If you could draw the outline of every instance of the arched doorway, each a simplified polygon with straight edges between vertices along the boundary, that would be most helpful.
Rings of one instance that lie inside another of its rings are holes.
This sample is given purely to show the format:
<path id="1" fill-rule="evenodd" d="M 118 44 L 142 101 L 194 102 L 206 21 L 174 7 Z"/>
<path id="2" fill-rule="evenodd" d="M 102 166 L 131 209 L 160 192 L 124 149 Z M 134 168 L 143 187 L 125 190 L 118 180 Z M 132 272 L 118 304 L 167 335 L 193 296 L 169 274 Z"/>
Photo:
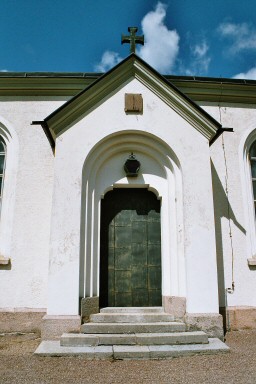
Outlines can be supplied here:
<path id="1" fill-rule="evenodd" d="M 100 259 L 100 307 L 111 306 L 162 306 L 161 280 L 161 236 L 160 213 L 160 202 L 154 194 L 146 189 L 126 188 L 116 188 L 105 195 L 101 202 Z"/>
<path id="2" fill-rule="evenodd" d="M 161 203 L 161 290 L 163 303 L 170 297 L 186 297 L 186 280 L 184 252 L 183 221 L 183 192 L 181 168 L 176 155 L 170 147 L 158 137 L 145 132 L 133 130 L 116 133 L 108 136 L 94 147 L 86 158 L 83 169 L 81 207 L 80 277 L 79 293 L 81 298 L 89 298 L 102 296 L 103 290 L 103 282 L 100 282 L 102 264 L 100 260 L 101 202 L 106 199 L 109 190 L 134 189 L 152 191 L 157 197 Z M 143 166 L 137 178 L 127 178 L 123 169 L 123 165 L 132 150 Z"/>

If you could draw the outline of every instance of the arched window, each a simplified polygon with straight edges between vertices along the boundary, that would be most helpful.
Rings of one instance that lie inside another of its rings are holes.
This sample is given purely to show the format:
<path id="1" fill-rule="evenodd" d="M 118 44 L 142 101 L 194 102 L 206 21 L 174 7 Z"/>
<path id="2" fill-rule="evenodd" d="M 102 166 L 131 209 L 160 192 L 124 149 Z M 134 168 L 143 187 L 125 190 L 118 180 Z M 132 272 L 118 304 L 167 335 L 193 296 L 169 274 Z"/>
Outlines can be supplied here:
<path id="1" fill-rule="evenodd" d="M 256 213 L 256 141 L 254 141 L 250 148 L 249 152 L 249 156 L 251 167 L 252 184 L 253 190 L 253 195 L 254 203 L 255 215 Z"/>
<path id="2" fill-rule="evenodd" d="M 1 207 L 3 190 L 4 178 L 5 163 L 6 153 L 6 145 L 2 137 L 0 135 L 0 209 Z"/>

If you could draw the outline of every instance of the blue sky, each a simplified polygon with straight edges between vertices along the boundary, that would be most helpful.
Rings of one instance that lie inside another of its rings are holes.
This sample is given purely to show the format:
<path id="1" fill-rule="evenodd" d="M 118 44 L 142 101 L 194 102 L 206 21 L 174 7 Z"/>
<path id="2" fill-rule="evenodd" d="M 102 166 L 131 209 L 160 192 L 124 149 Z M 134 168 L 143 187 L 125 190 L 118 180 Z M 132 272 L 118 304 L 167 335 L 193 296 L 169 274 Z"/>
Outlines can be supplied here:
<path id="1" fill-rule="evenodd" d="M 256 79 L 256 0 L 164 0 L 160 2 L 151 0 L 132 0 L 126 1 L 110 0 L 1 0 L 0 27 L 0 71 L 51 72 L 83 72 L 106 71 L 129 55 L 129 45 L 121 45 L 121 33 L 127 34 L 128 26 L 138 26 L 138 33 L 145 35 L 145 45 L 137 47 L 137 54 L 162 74 L 220 77 L 234 77 Z"/>

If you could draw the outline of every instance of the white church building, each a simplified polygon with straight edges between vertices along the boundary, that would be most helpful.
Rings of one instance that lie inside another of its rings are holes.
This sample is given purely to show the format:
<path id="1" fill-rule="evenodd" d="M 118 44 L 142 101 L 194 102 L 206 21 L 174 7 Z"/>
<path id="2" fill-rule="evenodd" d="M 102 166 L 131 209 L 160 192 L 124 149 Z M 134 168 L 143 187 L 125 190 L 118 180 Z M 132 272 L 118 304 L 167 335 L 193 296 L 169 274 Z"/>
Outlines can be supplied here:
<path id="1" fill-rule="evenodd" d="M 77 331 L 91 313 L 97 313 L 103 307 L 148 307 L 161 306 L 176 319 L 183 319 L 188 327 L 200 329 L 221 338 L 224 329 L 256 328 L 256 228 L 255 224 L 256 172 L 256 81 L 178 76 L 162 76 L 135 54 L 132 54 L 107 73 L 0 73 L 0 288 L 0 332 L 40 330 L 44 339 L 57 338 L 64 332 Z"/>

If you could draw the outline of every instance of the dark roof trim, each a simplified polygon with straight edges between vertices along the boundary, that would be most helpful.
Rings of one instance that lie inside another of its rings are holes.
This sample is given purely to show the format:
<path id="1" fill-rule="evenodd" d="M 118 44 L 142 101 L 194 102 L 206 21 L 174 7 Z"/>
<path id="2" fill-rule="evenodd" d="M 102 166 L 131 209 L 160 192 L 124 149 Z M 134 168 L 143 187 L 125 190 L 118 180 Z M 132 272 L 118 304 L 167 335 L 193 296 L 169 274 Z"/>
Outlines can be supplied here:
<path id="1" fill-rule="evenodd" d="M 79 79 L 83 78 L 96 79 L 104 75 L 104 73 L 90 72 L 0 72 L 0 78 L 79 78 Z M 161 75 L 169 81 L 180 81 L 178 80 L 189 82 L 215 83 L 232 84 L 237 84 L 256 85 L 256 80 L 244 79 L 223 78 L 213 77 L 188 76 L 179 75 Z"/>
<path id="2" fill-rule="evenodd" d="M 55 148 L 55 140 L 53 138 L 47 123 L 44 121 L 32 121 L 31 125 L 41 125 L 46 135 L 52 149 L 54 154 Z"/>
<path id="3" fill-rule="evenodd" d="M 211 146 L 218 138 L 223 132 L 234 132 L 233 128 L 224 128 L 222 127 L 218 129 L 216 133 L 209 142 L 209 146 Z"/>
<path id="4" fill-rule="evenodd" d="M 168 75 L 164 75 L 167 79 L 171 81 L 172 80 L 179 81 L 179 80 L 183 81 L 192 82 L 213 83 L 220 84 L 239 84 L 256 85 L 256 80 L 241 79 L 227 78 L 204 77 L 196 76 L 188 76 Z"/>
<path id="5" fill-rule="evenodd" d="M 93 73 L 73 72 L 64 72 L 60 73 L 50 72 L 0 72 L 0 78 L 94 78 L 92 79 L 97 78 L 103 74 L 101 73 Z"/>

